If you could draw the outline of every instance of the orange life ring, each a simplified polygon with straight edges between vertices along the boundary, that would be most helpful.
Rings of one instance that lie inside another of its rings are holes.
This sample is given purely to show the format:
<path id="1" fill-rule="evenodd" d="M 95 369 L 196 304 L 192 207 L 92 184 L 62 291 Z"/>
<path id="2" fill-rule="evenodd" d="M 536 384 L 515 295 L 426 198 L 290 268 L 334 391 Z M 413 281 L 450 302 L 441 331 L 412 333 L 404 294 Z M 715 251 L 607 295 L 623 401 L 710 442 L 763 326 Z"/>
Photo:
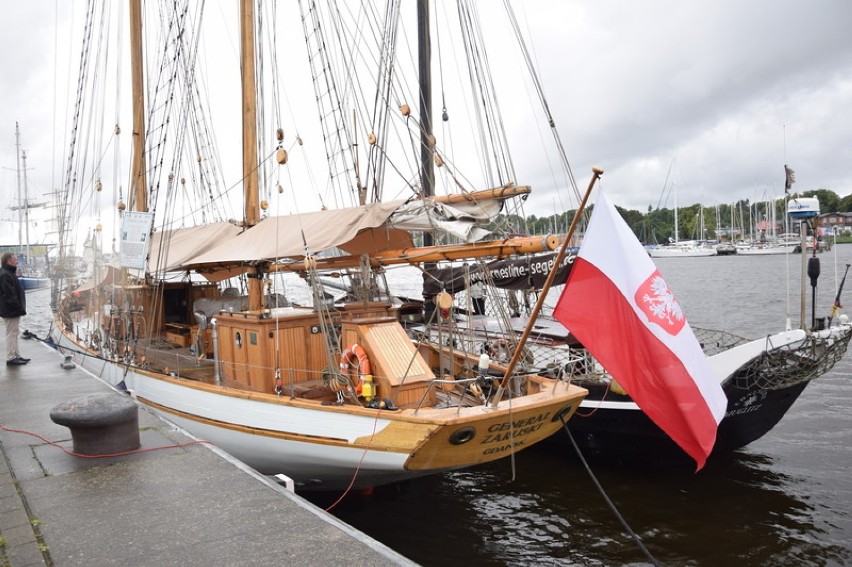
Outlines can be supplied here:
<path id="1" fill-rule="evenodd" d="M 361 382 L 363 381 L 365 376 L 371 374 L 371 369 L 369 359 L 363 347 L 356 343 L 351 345 L 342 352 L 339 365 L 341 373 L 344 375 L 349 376 L 350 365 L 357 361 L 359 378 L 356 388 L 356 391 L 360 389 Z"/>

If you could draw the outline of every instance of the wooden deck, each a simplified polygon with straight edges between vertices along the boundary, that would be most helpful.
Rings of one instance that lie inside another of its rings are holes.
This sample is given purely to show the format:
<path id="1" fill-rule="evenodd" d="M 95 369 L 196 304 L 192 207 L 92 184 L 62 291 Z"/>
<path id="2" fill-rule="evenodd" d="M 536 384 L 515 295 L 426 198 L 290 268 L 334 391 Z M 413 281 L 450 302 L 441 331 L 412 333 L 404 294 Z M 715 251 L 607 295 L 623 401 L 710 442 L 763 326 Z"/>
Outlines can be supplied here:
<path id="1" fill-rule="evenodd" d="M 139 358 L 144 355 L 149 370 L 173 375 L 177 377 L 215 384 L 215 369 L 213 360 L 205 358 L 198 359 L 188 348 L 179 347 L 168 343 L 161 343 L 154 346 L 149 346 Z M 307 399 L 332 400 L 336 399 L 336 394 L 324 380 L 313 380 L 296 384 L 289 384 L 285 378 L 281 385 L 281 395 L 289 397 L 295 397 Z M 222 384 L 231 387 L 246 389 L 245 385 L 235 381 L 222 379 Z"/>
<path id="2" fill-rule="evenodd" d="M 163 342 L 158 344 L 149 346 L 143 350 L 136 359 L 140 360 L 144 359 L 150 370 L 170 374 L 184 378 L 210 383 L 214 383 L 215 367 L 212 359 L 196 357 L 189 348 L 179 347 L 169 343 Z"/>

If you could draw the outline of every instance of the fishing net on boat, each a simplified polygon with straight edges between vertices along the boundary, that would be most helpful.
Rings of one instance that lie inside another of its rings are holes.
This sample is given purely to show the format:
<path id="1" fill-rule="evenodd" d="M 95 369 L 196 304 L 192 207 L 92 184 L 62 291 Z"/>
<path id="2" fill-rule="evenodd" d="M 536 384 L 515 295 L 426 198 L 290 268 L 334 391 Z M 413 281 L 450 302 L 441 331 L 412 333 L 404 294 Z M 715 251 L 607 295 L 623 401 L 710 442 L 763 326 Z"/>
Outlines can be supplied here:
<path id="1" fill-rule="evenodd" d="M 830 371 L 846 352 L 852 332 L 848 327 L 833 329 L 829 332 L 808 334 L 803 340 L 776 347 L 772 345 L 769 338 L 764 352 L 737 370 L 729 379 L 739 389 L 761 388 L 767 390 L 776 390 L 786 388 L 812 380 Z M 542 371 L 557 366 L 579 381 L 596 381 L 608 379 L 604 370 L 598 366 L 585 349 L 565 346 L 543 348 L 538 345 L 530 345 L 537 365 Z M 749 339 L 724 331 L 693 327 L 694 333 L 705 354 L 709 357 L 750 342 Z"/>
<path id="2" fill-rule="evenodd" d="M 585 349 L 578 345 L 569 347 L 567 344 L 555 345 L 541 339 L 527 344 L 535 364 L 535 371 L 546 372 L 555 368 L 560 368 L 576 377 L 600 379 L 606 376 L 606 372 L 597 364 L 592 356 Z M 693 331 L 705 355 L 709 357 L 737 346 L 750 342 L 748 339 L 725 331 L 693 327 Z"/>
<path id="3" fill-rule="evenodd" d="M 709 329 L 697 327 L 692 327 L 694 333 L 705 355 L 709 357 L 745 343 L 749 342 L 749 340 L 725 331 Z"/>
<path id="4" fill-rule="evenodd" d="M 730 378 L 735 387 L 742 389 L 757 387 L 768 390 L 776 390 L 786 388 L 812 380 L 830 371 L 846 352 L 852 333 L 848 328 L 828 334 L 810 334 L 801 341 L 774 348 L 769 345 L 766 351 L 749 363 L 741 368 Z"/>

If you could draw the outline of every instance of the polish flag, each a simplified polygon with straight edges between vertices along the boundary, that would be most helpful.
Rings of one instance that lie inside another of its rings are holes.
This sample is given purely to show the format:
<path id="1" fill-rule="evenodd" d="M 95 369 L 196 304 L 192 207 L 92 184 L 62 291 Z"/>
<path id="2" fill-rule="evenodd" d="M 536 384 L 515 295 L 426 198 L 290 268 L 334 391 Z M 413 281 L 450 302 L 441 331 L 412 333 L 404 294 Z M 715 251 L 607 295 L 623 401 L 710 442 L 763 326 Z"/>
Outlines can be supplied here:
<path id="1" fill-rule="evenodd" d="M 726 412 L 727 399 L 679 305 L 648 254 L 604 193 L 600 191 L 585 236 L 554 314 L 628 393 L 636 404 L 696 462 L 699 470 L 703 467 L 715 443 L 717 427 Z"/>

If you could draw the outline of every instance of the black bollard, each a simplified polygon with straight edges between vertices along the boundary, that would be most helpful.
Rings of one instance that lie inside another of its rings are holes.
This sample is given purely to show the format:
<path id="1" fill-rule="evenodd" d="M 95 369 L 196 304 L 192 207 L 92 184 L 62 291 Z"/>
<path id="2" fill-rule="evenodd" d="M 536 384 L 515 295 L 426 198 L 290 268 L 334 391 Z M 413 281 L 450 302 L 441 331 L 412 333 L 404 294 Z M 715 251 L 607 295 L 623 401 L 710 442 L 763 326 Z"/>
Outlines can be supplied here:
<path id="1" fill-rule="evenodd" d="M 51 410 L 50 417 L 56 423 L 67 427 L 71 430 L 74 452 L 86 455 L 106 455 L 135 450 L 141 446 L 138 421 L 138 407 L 132 399 L 117 393 L 108 393 L 85 396 L 62 403 Z"/>

